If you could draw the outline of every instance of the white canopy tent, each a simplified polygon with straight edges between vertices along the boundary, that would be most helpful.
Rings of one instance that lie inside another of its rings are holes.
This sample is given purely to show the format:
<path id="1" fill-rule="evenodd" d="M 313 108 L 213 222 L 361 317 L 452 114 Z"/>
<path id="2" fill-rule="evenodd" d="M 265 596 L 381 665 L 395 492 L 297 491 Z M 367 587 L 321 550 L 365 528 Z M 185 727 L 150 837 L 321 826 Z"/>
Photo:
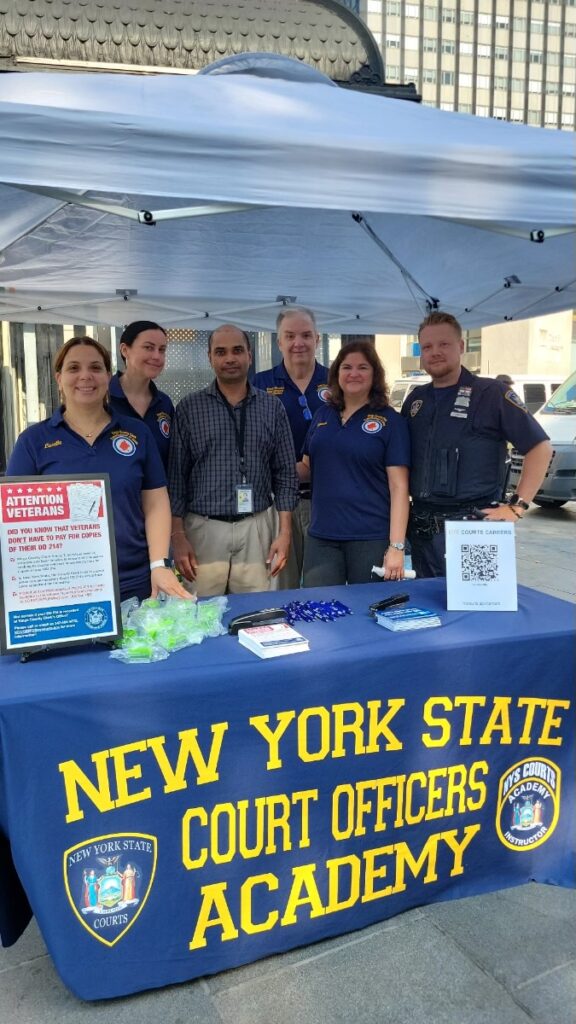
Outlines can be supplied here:
<path id="1" fill-rule="evenodd" d="M 240 74 L 195 76 L 33 73 L 0 75 L 0 319 L 27 322 L 121 324 L 144 316 L 171 326 L 213 327 L 227 320 L 255 329 L 271 329 L 280 304 L 289 300 L 315 308 L 323 331 L 342 333 L 412 333 L 426 310 L 438 306 L 453 313 L 469 328 L 576 307 L 574 141 L 571 134 L 492 121 L 340 89 L 325 81 L 291 81 Z"/>

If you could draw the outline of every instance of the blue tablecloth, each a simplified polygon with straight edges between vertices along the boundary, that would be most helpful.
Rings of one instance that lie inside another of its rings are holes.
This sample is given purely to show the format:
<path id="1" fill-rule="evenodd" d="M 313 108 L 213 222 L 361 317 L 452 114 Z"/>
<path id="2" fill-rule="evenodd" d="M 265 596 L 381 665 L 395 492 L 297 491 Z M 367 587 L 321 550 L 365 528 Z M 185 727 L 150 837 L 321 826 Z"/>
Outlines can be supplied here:
<path id="1" fill-rule="evenodd" d="M 414 906 L 536 880 L 563 885 L 574 885 L 573 606 L 520 587 L 518 613 L 447 613 L 444 580 L 232 598 L 230 615 L 294 598 L 337 597 L 355 613 L 333 623 L 316 622 L 298 627 L 309 637 L 311 652 L 265 661 L 245 650 L 232 635 L 210 640 L 151 665 L 129 666 L 110 659 L 106 650 L 69 650 L 23 664 L 10 655 L 0 665 L 0 929 L 5 945 L 18 939 L 32 908 L 62 980 L 82 999 L 102 999 L 201 976 L 371 924 Z M 413 602 L 440 612 L 443 627 L 398 635 L 381 628 L 366 613 L 371 600 L 409 589 Z"/>

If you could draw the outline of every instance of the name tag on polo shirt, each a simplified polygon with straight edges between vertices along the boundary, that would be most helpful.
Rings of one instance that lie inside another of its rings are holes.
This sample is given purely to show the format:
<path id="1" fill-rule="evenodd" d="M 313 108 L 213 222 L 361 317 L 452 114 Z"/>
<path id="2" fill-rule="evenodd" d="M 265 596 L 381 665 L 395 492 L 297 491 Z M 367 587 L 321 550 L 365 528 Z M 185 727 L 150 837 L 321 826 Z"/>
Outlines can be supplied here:
<path id="1" fill-rule="evenodd" d="M 240 485 L 236 485 L 236 514 L 253 514 L 253 489 L 252 485 L 242 484 Z"/>

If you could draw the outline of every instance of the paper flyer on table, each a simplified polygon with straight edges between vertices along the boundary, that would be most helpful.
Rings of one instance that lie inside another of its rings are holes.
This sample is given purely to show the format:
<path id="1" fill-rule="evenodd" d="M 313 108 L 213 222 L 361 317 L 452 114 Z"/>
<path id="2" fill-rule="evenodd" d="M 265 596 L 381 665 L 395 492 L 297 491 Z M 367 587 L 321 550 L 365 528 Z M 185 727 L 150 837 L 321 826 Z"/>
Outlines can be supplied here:
<path id="1" fill-rule="evenodd" d="M 6 477 L 0 483 L 0 576 L 1 584 L 0 653 L 27 651 L 107 638 L 113 639 L 119 635 L 119 600 L 114 538 L 108 476 L 104 474 L 98 477 Z"/>
<path id="2" fill-rule="evenodd" d="M 506 522 L 469 520 L 465 521 L 445 521 L 446 548 L 447 610 L 494 611 L 517 611 L 517 586 L 514 524 Z"/>

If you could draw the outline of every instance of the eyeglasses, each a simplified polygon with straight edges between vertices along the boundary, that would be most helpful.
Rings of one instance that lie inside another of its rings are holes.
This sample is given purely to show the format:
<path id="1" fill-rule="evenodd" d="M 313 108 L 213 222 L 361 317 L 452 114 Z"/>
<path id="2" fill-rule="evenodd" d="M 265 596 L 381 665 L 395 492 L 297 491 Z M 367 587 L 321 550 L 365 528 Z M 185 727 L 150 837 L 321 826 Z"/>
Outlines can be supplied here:
<path id="1" fill-rule="evenodd" d="M 309 421 L 314 417 L 308 405 L 307 399 L 305 395 L 301 395 L 298 399 L 298 402 L 302 410 L 303 416 L 306 421 Z"/>

